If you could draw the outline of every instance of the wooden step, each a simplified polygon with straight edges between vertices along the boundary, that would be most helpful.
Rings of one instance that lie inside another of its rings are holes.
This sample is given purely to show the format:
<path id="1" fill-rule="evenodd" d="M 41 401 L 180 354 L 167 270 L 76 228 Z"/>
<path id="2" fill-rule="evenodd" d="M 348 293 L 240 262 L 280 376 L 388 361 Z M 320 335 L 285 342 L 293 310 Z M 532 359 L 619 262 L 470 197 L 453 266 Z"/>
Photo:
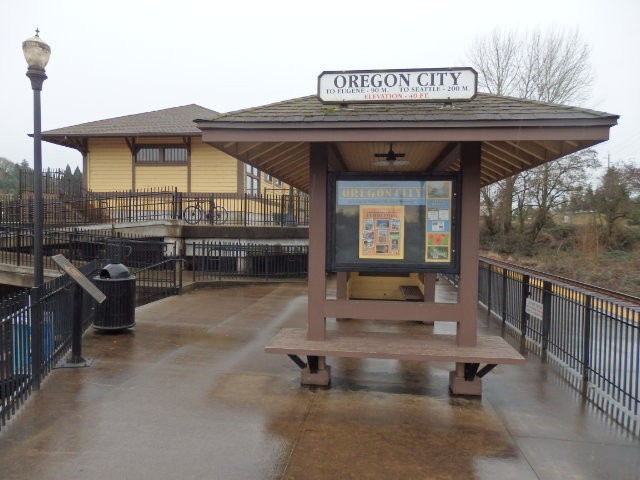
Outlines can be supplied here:
<path id="1" fill-rule="evenodd" d="M 265 348 L 265 352 L 292 355 L 329 356 L 342 357 L 391 359 L 423 361 L 439 361 L 469 363 L 508 364 L 525 364 L 525 359 L 500 336 L 478 336 L 476 347 L 463 347 L 456 345 L 456 335 L 442 335 L 429 333 L 408 335 L 396 333 L 366 332 L 341 332 L 328 330 L 324 341 L 307 340 L 306 328 L 287 328 L 281 330 Z"/>

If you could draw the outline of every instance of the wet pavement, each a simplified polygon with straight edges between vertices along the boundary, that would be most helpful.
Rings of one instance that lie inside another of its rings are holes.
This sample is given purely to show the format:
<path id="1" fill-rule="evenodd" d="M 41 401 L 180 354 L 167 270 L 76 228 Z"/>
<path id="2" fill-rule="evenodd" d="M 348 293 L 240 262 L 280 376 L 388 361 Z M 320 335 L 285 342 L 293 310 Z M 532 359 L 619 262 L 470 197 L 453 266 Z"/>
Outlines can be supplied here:
<path id="1" fill-rule="evenodd" d="M 138 308 L 135 328 L 125 334 L 106 334 L 90 330 L 84 338 L 84 355 L 95 359 L 90 368 L 55 370 L 0 434 L 0 478 L 4 480 L 137 479 L 303 479 L 640 479 L 640 440 L 629 436 L 588 403 L 550 368 L 532 354 L 526 366 L 500 366 L 484 378 L 483 398 L 453 398 L 448 393 L 448 373 L 453 364 L 328 358 L 333 373 L 330 389 L 300 387 L 300 369 L 286 356 L 265 354 L 262 347 L 283 327 L 305 326 L 306 285 L 285 283 L 200 289 Z M 433 327 L 414 322 L 328 321 L 328 328 L 419 332 L 429 328 L 446 331 L 451 325 L 438 323 Z M 486 313 L 479 320 L 486 331 Z"/>

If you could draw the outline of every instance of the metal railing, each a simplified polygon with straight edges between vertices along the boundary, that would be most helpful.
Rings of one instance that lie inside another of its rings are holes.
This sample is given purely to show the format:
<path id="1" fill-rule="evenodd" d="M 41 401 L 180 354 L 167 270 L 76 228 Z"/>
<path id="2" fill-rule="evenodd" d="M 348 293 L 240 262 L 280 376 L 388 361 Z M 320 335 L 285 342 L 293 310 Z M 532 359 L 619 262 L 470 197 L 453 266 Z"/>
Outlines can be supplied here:
<path id="1" fill-rule="evenodd" d="M 38 388 L 41 381 L 62 358 L 71 347 L 72 331 L 73 305 L 71 287 L 74 281 L 67 275 L 63 275 L 43 285 L 0 300 L 0 429 L 26 399 L 34 387 Z M 95 311 L 94 302 L 84 295 L 82 309 L 82 329 L 86 329 L 92 322 Z M 98 262 L 92 262 L 80 268 L 86 276 L 90 276 L 98 270 Z"/>
<path id="2" fill-rule="evenodd" d="M 82 178 L 77 178 L 72 174 L 66 174 L 65 171 L 58 169 L 53 170 L 49 169 L 42 172 L 42 192 L 45 194 L 53 193 L 59 195 L 79 195 L 83 193 L 82 182 Z M 19 196 L 25 196 L 34 191 L 33 185 L 34 173 L 30 168 L 20 168 L 19 173 Z"/>
<path id="3" fill-rule="evenodd" d="M 176 257 L 176 242 L 165 242 L 160 238 L 123 234 L 114 237 L 110 230 L 81 231 L 77 229 L 49 229 L 44 232 L 43 246 L 44 256 L 44 268 L 51 269 L 58 269 L 50 257 L 57 254 L 62 254 L 74 263 L 83 263 L 96 259 L 109 259 L 132 266 L 137 268 L 157 263 L 169 257 Z M 3 226 L 0 230 L 0 263 L 30 267 L 34 265 L 33 250 L 33 231 L 31 226 Z"/>
<path id="4" fill-rule="evenodd" d="M 72 344 L 74 298 L 72 289 L 75 282 L 65 274 L 43 285 L 0 300 L 0 429 L 31 393 L 33 388 L 38 388 L 42 379 L 59 363 L 71 348 Z M 135 274 L 136 305 L 140 306 L 173 295 L 180 294 L 182 288 L 181 259 L 166 258 L 155 263 L 143 265 L 144 261 L 140 258 L 134 263 L 138 266 L 131 269 L 131 273 Z M 96 308 L 95 302 L 85 293 L 82 297 L 82 331 L 86 330 L 94 320 Z M 102 259 L 90 262 L 79 268 L 85 275 L 91 279 L 110 259 Z"/>
<path id="5" fill-rule="evenodd" d="M 626 296 L 621 298 L 620 294 L 568 283 L 554 277 L 483 258 L 480 263 L 479 278 L 479 301 L 487 307 L 489 313 L 499 317 L 507 332 L 520 337 L 530 350 L 561 367 L 575 386 L 579 386 L 598 407 L 612 415 L 619 424 L 635 433 L 640 430 L 639 410 L 640 406 L 640 299 Z"/>
<path id="6" fill-rule="evenodd" d="M 132 273 L 136 275 L 136 306 L 140 306 L 171 296 L 180 294 L 182 290 L 182 259 L 170 258 L 145 267 L 132 269 Z"/>
<path id="7" fill-rule="evenodd" d="M 172 190 L 160 189 L 158 190 L 127 192 L 91 192 L 79 195 L 67 196 L 47 194 L 43 200 L 44 226 L 51 228 L 59 228 L 92 224 L 111 223 L 129 223 L 147 221 L 176 220 L 184 220 L 190 223 L 238 226 L 307 226 L 309 221 L 309 199 L 307 195 L 264 194 L 260 195 L 196 193 L 188 194 Z M 33 223 L 34 208 L 32 195 L 27 195 L 14 199 L 0 198 L 0 225 L 21 227 Z"/>
<path id="8" fill-rule="evenodd" d="M 266 280 L 280 278 L 302 277 L 307 275 L 308 253 L 308 246 L 289 246 L 262 244 L 248 244 L 203 241 L 186 243 L 186 254 L 187 268 L 192 269 L 193 281 L 231 279 L 257 279 Z"/>

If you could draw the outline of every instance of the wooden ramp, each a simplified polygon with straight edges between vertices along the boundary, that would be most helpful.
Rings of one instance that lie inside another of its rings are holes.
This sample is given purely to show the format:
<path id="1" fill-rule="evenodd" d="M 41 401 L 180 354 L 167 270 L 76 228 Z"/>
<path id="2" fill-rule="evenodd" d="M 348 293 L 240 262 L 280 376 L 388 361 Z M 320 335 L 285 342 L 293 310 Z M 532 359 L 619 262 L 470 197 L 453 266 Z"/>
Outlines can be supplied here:
<path id="1" fill-rule="evenodd" d="M 328 330 L 324 341 L 307 340 L 306 328 L 287 328 L 280 331 L 265 348 L 265 352 L 292 355 L 323 356 L 430 361 L 499 364 L 525 364 L 525 358 L 521 355 L 500 336 L 478 336 L 476 347 L 463 347 L 456 345 L 456 335 L 421 334 L 413 335 L 372 332 L 355 332 L 345 333 Z"/>

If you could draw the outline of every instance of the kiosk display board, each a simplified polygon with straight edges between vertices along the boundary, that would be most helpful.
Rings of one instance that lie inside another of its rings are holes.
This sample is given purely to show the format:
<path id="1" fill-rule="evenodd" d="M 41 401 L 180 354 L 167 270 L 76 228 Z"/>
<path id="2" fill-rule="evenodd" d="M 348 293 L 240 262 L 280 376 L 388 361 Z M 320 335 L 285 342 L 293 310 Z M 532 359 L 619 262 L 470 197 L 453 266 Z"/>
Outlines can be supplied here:
<path id="1" fill-rule="evenodd" d="M 414 175 L 385 175 L 346 173 L 336 173 L 329 176 L 328 235 L 327 270 L 332 271 L 384 272 L 400 272 L 409 273 L 426 272 L 459 273 L 458 253 L 459 230 L 457 213 L 459 209 L 459 176 L 450 174 Z"/>

